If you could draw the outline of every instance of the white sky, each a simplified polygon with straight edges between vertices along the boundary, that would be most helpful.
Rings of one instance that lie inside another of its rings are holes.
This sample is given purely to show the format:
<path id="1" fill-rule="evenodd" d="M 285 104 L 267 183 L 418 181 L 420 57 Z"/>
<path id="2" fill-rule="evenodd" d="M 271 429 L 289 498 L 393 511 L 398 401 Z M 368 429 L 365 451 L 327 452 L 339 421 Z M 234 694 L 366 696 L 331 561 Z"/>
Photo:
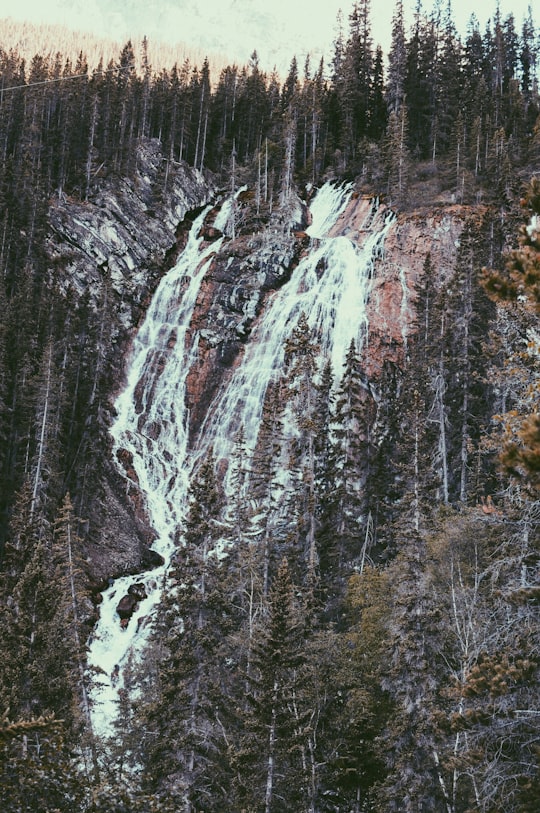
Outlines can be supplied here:
<path id="1" fill-rule="evenodd" d="M 307 51 L 312 49 L 330 59 L 332 42 L 335 36 L 337 11 L 342 8 L 346 24 L 354 0 L 5 0 L 0 0 L 0 17 L 64 23 L 72 28 L 91 30 L 123 43 L 129 37 L 147 35 L 150 40 L 162 39 L 167 42 L 183 42 L 191 46 L 228 54 L 242 64 L 246 62 L 254 48 L 258 49 L 263 69 L 270 70 L 275 62 L 282 68 L 296 54 L 300 62 Z M 473 9 L 483 30 L 486 20 L 494 14 L 497 0 L 452 0 L 453 17 L 460 32 L 464 33 Z M 380 43 L 386 54 L 390 38 L 391 19 L 395 6 L 395 0 L 372 0 L 372 25 L 375 44 Z M 532 0 L 498 0 L 503 18 L 513 12 L 518 30 Z M 411 20 L 416 0 L 404 0 L 405 12 Z M 432 0 L 423 0 L 426 10 L 432 10 Z"/>

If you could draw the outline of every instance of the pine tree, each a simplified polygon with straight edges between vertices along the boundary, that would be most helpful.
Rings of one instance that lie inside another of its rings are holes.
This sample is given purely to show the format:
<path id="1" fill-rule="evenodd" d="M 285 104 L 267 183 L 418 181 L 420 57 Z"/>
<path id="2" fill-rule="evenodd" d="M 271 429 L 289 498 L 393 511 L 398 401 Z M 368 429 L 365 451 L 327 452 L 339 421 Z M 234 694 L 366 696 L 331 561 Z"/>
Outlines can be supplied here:
<path id="1" fill-rule="evenodd" d="M 398 114 L 405 100 L 406 61 L 407 57 L 406 48 L 406 38 L 405 34 L 403 4 L 402 0 L 397 0 L 392 19 L 392 37 L 391 46 L 388 58 L 388 75 L 386 85 L 386 100 L 389 112 Z"/>
<path id="2" fill-rule="evenodd" d="M 216 482 L 213 456 L 209 454 L 191 484 L 189 510 L 185 521 L 184 544 L 176 555 L 175 568 L 178 585 L 164 605 L 158 624 L 164 653 L 159 665 L 157 697 L 142 712 L 143 725 L 152 727 L 142 757 L 146 767 L 144 789 L 181 806 L 186 811 L 211 810 L 215 800 L 223 797 L 226 768 L 223 764 L 226 744 L 220 723 L 221 685 L 225 679 L 223 668 L 223 645 L 229 631 L 231 608 L 223 593 L 219 550 L 214 550 L 223 533 L 218 521 L 224 503 Z"/>
<path id="3" fill-rule="evenodd" d="M 283 406 L 282 388 L 278 383 L 270 382 L 265 395 L 257 441 L 252 460 L 252 469 L 250 476 L 251 512 L 253 516 L 253 530 L 260 552 L 262 591 L 265 599 L 268 595 L 271 576 L 276 561 L 280 556 L 278 540 L 282 545 L 285 534 L 283 530 L 283 485 L 278 479 L 278 475 L 283 465 L 285 441 L 283 430 Z"/>
<path id="4" fill-rule="evenodd" d="M 347 571 L 352 563 L 359 564 L 370 552 L 363 549 L 369 520 L 366 512 L 369 501 L 367 486 L 371 475 L 370 466 L 373 452 L 371 435 L 375 416 L 375 404 L 354 343 L 352 339 L 346 356 L 342 378 L 337 392 L 332 431 L 334 439 L 334 477 L 332 490 L 334 499 L 334 531 L 339 549 L 340 569 Z"/>
<path id="5" fill-rule="evenodd" d="M 260 625 L 255 647 L 247 699 L 250 709 L 246 717 L 244 742 L 238 755 L 236 792 L 241 804 L 249 809 L 260 809 L 268 813 L 280 810 L 300 809 L 306 804 L 307 784 L 305 753 L 309 710 L 303 707 L 303 627 L 294 596 L 294 588 L 286 560 L 282 560 L 270 592 L 267 617 Z"/>
<path id="6" fill-rule="evenodd" d="M 448 673 L 442 685 L 447 687 L 439 702 L 439 711 L 446 719 L 447 742 L 440 754 L 449 794 L 455 809 L 518 810 L 512 781 L 526 784 L 535 777 L 535 761 L 529 738 L 532 721 L 530 713 L 537 663 L 529 657 L 538 634 L 538 625 L 527 618 L 528 610 L 508 599 L 523 578 L 518 576 L 519 564 L 509 564 L 517 552 L 509 553 L 521 532 L 514 535 L 496 513 L 485 514 L 477 508 L 460 515 L 445 515 L 429 543 L 429 574 L 432 591 L 446 620 L 440 629 L 443 635 L 441 647 Z M 527 536 L 532 529 L 525 530 L 526 521 L 522 529 Z"/>
<path id="7" fill-rule="evenodd" d="M 408 43 L 407 54 L 407 69 L 405 85 L 405 91 L 409 132 L 408 137 L 408 146 L 412 154 L 422 159 L 433 158 L 433 129 L 435 118 L 435 64 L 437 49 L 436 31 L 433 23 L 425 18 L 420 0 L 416 6 L 414 28 Z"/>
<path id="8" fill-rule="evenodd" d="M 347 809 L 355 812 L 374 808 L 374 789 L 385 776 L 381 745 L 378 741 L 392 712 L 391 704 L 381 684 L 388 667 L 389 582 L 386 572 L 366 565 L 362 573 L 357 573 L 350 578 L 347 584 L 345 600 L 345 615 L 341 622 L 339 632 L 328 631 L 321 637 L 325 648 L 329 647 L 328 655 L 333 658 L 324 684 L 329 709 L 322 712 L 320 724 L 324 741 L 326 759 L 323 774 L 326 787 L 325 793 L 338 809 Z"/>
<path id="9" fill-rule="evenodd" d="M 340 101 L 343 109 L 342 116 L 344 124 L 344 139 L 343 148 L 348 159 L 355 159 L 358 142 L 368 133 L 371 113 L 370 106 L 372 95 L 373 67 L 373 54 L 369 0 L 362 0 L 353 5 L 349 18 L 349 35 L 344 53 L 342 94 Z"/>
<path id="10" fill-rule="evenodd" d="M 71 747 L 64 735 L 61 722 L 52 717 L 43 716 L 6 724 L 4 719 L 0 730 L 0 804 L 5 811 L 19 811 L 23 813 L 49 813 L 53 810 L 59 813 L 69 813 L 74 810 L 85 810 L 88 799 L 88 790 L 85 780 L 81 775 L 80 768 L 73 756 Z"/>
<path id="11" fill-rule="evenodd" d="M 386 135 L 385 150 L 387 185 L 387 192 L 394 204 L 402 205 L 407 201 L 408 193 L 410 162 L 410 158 L 407 145 L 408 141 L 408 128 L 407 109 L 403 106 L 397 114 L 392 112 L 389 116 Z"/>
<path id="12" fill-rule="evenodd" d="M 32 487 L 32 499 L 31 512 L 37 514 L 41 511 L 44 515 L 47 501 L 55 496 L 55 485 L 57 488 L 59 454 L 58 439 L 60 420 L 61 401 L 58 376 L 56 365 L 54 344 L 51 339 L 45 347 L 35 387 L 35 430 L 29 474 Z"/>
<path id="13" fill-rule="evenodd" d="M 301 566 L 309 578 L 316 581 L 318 577 L 319 558 L 317 548 L 317 521 L 319 510 L 320 478 L 325 467 L 324 452 L 324 438 L 327 434 L 328 404 L 329 391 L 321 392 L 318 355 L 320 351 L 304 313 L 301 313 L 297 326 L 285 343 L 285 392 L 287 400 L 287 409 L 297 430 L 297 435 L 291 439 L 289 446 L 290 468 L 292 477 L 291 492 L 294 496 L 294 513 L 296 517 L 296 528 L 291 529 L 292 537 L 300 548 Z"/>
<path id="14" fill-rule="evenodd" d="M 416 531 L 401 533 L 397 539 L 398 553 L 389 574 L 395 586 L 389 627 L 390 639 L 389 646 L 390 666 L 382 683 L 395 709 L 384 733 L 384 751 L 387 773 L 378 793 L 383 810 L 404 813 L 421 809 L 435 809 L 451 812 L 448 790 L 440 764 L 441 736 L 437 719 L 439 673 L 441 669 L 440 638 L 441 613 L 429 589 L 426 578 L 426 543 Z"/>
<path id="15" fill-rule="evenodd" d="M 62 593 L 55 620 L 65 643 L 70 649 L 71 668 L 75 673 L 72 678 L 74 691 L 80 699 L 81 712 L 86 726 L 91 727 L 90 708 L 86 685 L 83 616 L 83 607 L 89 603 L 89 598 L 83 582 L 82 559 L 80 547 L 81 543 L 76 531 L 76 520 L 71 502 L 70 495 L 66 493 L 56 521 L 52 554 L 55 568 L 54 577 Z"/>
<path id="16" fill-rule="evenodd" d="M 537 314 L 540 310 L 540 241 L 538 236 L 537 219 L 540 212 L 540 183 L 533 178 L 522 200 L 523 205 L 531 214 L 531 223 L 520 228 L 518 240 L 519 246 L 507 256 L 505 269 L 501 271 L 483 269 L 483 282 L 488 294 L 498 303 L 508 307 L 515 302 L 511 314 L 517 322 L 520 336 L 527 331 L 529 314 Z M 504 468 L 519 479 L 523 479 L 533 496 L 537 493 L 540 480 L 540 424 L 535 396 L 534 379 L 536 374 L 535 343 L 533 338 L 527 352 L 512 351 L 513 361 L 522 372 L 520 377 L 523 383 L 517 396 L 519 400 L 518 412 L 507 409 L 510 404 L 504 403 L 503 426 L 506 434 L 501 458 Z"/>
<path id="17" fill-rule="evenodd" d="M 465 504 L 469 496 L 470 462 L 471 450 L 478 441 L 482 425 L 490 419 L 489 391 L 483 384 L 486 378 L 486 355 L 483 340 L 494 311 L 479 285 L 479 269 L 489 249 L 489 223 L 466 224 L 456 260 L 456 269 L 449 283 L 446 298 L 446 353 L 445 366 L 449 376 L 447 401 L 450 430 L 448 438 L 449 466 L 455 474 L 449 489 Z"/>

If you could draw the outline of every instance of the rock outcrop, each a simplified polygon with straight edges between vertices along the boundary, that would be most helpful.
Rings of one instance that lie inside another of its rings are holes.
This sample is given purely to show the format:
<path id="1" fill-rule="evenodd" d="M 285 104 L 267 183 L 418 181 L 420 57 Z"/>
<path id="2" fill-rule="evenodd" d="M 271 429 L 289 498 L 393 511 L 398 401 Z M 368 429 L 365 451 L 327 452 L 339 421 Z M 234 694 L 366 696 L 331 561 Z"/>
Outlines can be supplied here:
<path id="1" fill-rule="evenodd" d="M 161 276 L 168 270 L 181 248 L 185 230 L 182 225 L 187 215 L 207 204 L 215 195 L 217 190 L 212 178 L 182 163 L 174 163 L 167 168 L 158 141 L 142 140 L 137 150 L 136 167 L 130 178 L 111 175 L 96 182 L 96 188 L 89 199 L 84 201 L 64 197 L 52 200 L 49 209 L 49 230 L 46 248 L 51 270 L 51 281 L 75 300 L 85 297 L 104 324 L 107 343 L 94 349 L 118 374 L 114 386 L 121 387 L 124 361 L 131 337 Z M 97 592 L 106 585 L 109 578 L 138 572 L 161 563 L 162 559 L 149 548 L 155 535 L 146 520 L 140 501 L 126 499 L 125 482 L 110 459 L 104 464 L 97 496 L 90 507 L 92 532 L 88 537 L 84 553 L 91 582 Z M 109 417 L 106 410 L 101 409 L 102 435 L 106 434 Z"/>
<path id="2" fill-rule="evenodd" d="M 269 230 L 256 235 L 242 235 L 233 241 L 227 241 L 215 258 L 201 286 L 191 325 L 200 335 L 197 361 L 190 370 L 187 380 L 187 403 L 189 410 L 191 435 L 196 434 L 205 416 L 207 407 L 217 390 L 233 369 L 250 334 L 252 323 L 264 307 L 266 297 L 287 281 L 301 254 L 302 243 L 285 229 Z"/>
<path id="3" fill-rule="evenodd" d="M 471 213 L 470 207 L 453 205 L 432 210 L 418 211 L 399 215 L 387 235 L 382 254 L 377 260 L 371 286 L 368 304 L 368 351 L 365 359 L 366 371 L 369 377 L 377 377 L 386 361 L 402 364 L 408 338 L 413 330 L 415 288 L 429 252 L 434 272 L 437 277 L 437 286 L 443 285 L 453 270 L 462 231 Z M 385 217 L 385 206 L 378 207 L 373 200 L 363 197 L 354 197 L 336 225 L 332 233 L 346 235 L 359 244 L 375 218 Z"/>
<path id="4" fill-rule="evenodd" d="M 96 304 L 102 301 L 102 289 L 107 285 L 115 298 L 115 309 L 119 329 L 130 330 L 137 322 L 146 299 L 159 277 L 167 267 L 169 258 L 175 254 L 178 228 L 187 213 L 207 203 L 216 194 L 216 187 L 211 178 L 184 163 L 176 163 L 169 169 L 165 186 L 166 163 L 157 140 L 142 140 L 136 154 L 136 168 L 132 177 L 110 176 L 101 182 L 96 192 L 86 201 L 76 201 L 65 197 L 51 202 L 49 211 L 50 229 L 47 251 L 51 263 L 64 268 L 60 282 L 64 289 L 70 288 L 78 295 L 88 294 Z"/>
<path id="5" fill-rule="evenodd" d="M 212 181 L 187 165 L 178 165 L 170 172 L 164 189 L 163 157 L 156 142 L 147 141 L 140 147 L 134 179 L 109 178 L 103 182 L 97 194 L 88 202 L 60 200 L 51 205 L 48 250 L 52 265 L 63 267 L 62 285 L 80 296 L 86 293 L 97 309 L 106 295 L 113 298 L 111 336 L 118 376 L 116 387 L 121 387 L 122 361 L 129 347 L 129 340 L 161 275 L 173 264 L 192 219 L 185 218 L 215 197 L 217 189 Z M 198 355 L 187 376 L 186 397 L 192 438 L 202 427 L 208 404 L 233 371 L 250 336 L 253 322 L 265 307 L 267 298 L 287 281 L 311 242 L 304 230 L 309 222 L 309 210 L 299 204 L 292 208 L 289 224 L 276 218 L 275 225 L 252 233 L 247 224 L 256 222 L 253 199 L 246 192 L 238 202 L 238 228 L 234 239 L 226 236 L 201 285 L 190 328 L 199 334 Z M 469 213 L 466 207 L 449 206 L 441 209 L 401 215 L 395 219 L 375 264 L 368 303 L 369 331 L 364 368 L 369 379 L 376 380 L 386 361 L 401 365 L 412 328 L 416 282 L 429 251 L 440 285 L 451 273 L 462 230 Z M 124 480 L 110 460 L 95 511 L 95 523 L 100 528 L 99 539 L 87 550 L 89 567 L 97 584 L 104 584 L 110 576 L 138 572 L 145 566 L 157 565 L 150 547 L 153 538 L 132 476 L 127 497 Z M 355 194 L 332 232 L 344 236 L 361 245 L 375 219 L 389 215 L 383 204 Z M 216 210 L 209 212 L 200 234 L 210 244 L 223 235 L 214 224 Z M 130 478 L 130 460 L 118 461 Z"/>
<path id="6" fill-rule="evenodd" d="M 289 279 L 291 272 L 310 243 L 305 231 L 280 228 L 226 242 L 215 258 L 201 287 L 192 325 L 200 332 L 198 356 L 188 376 L 187 389 L 191 434 L 195 435 L 200 427 L 212 398 L 234 368 L 249 337 L 252 323 L 265 306 L 266 297 Z M 367 308 L 369 323 L 365 369 L 369 379 L 376 379 L 387 361 L 401 366 L 406 352 L 408 338 L 413 330 L 415 287 L 429 251 L 439 286 L 452 272 L 462 230 L 470 213 L 469 207 L 449 206 L 434 210 L 399 215 L 389 230 L 381 255 L 376 259 Z M 376 220 L 382 220 L 390 214 L 386 207 L 373 199 L 355 195 L 331 232 L 333 236 L 343 235 L 359 245 L 363 244 Z"/>

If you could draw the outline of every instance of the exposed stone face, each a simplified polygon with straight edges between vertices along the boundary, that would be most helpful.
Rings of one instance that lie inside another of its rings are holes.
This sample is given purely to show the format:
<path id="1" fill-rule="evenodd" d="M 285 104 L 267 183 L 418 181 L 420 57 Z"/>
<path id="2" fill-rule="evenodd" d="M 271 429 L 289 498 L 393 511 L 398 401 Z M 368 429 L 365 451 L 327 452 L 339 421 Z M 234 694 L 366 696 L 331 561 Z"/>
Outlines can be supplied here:
<path id="1" fill-rule="evenodd" d="M 222 249 L 214 258 L 200 289 L 192 321 L 192 329 L 199 331 L 198 358 L 188 374 L 186 385 L 191 437 L 196 435 L 204 419 L 208 405 L 224 381 L 230 376 L 242 353 L 254 319 L 264 306 L 265 296 L 285 283 L 298 261 L 304 243 L 291 233 L 278 231 L 256 238 L 240 237 L 223 245 Z"/>
<path id="2" fill-rule="evenodd" d="M 453 270 L 461 234 L 470 211 L 467 207 L 454 207 L 447 209 L 398 217 L 386 238 L 383 257 L 377 262 L 368 307 L 369 326 L 368 349 L 366 369 L 369 376 L 377 376 L 385 359 L 398 364 L 403 364 L 408 339 L 413 329 L 415 295 L 415 287 L 422 272 L 425 260 L 429 252 L 436 279 L 437 286 L 444 285 Z"/>
<path id="3" fill-rule="evenodd" d="M 188 212 L 206 203 L 215 194 L 216 188 L 208 177 L 185 164 L 175 164 L 167 177 L 167 189 L 163 191 L 164 174 L 162 154 L 157 140 L 142 141 L 137 153 L 137 168 L 133 179 L 117 177 L 105 179 L 90 200 L 83 202 L 63 199 L 52 202 L 49 210 L 50 230 L 47 249 L 51 262 L 62 265 L 65 270 L 61 280 L 79 295 L 87 292 L 95 303 L 99 301 L 102 286 L 109 283 L 116 298 L 116 311 L 120 328 L 129 329 L 135 324 L 146 298 L 167 265 L 167 256 L 176 249 L 177 228 Z"/>
<path id="4" fill-rule="evenodd" d="M 266 297 L 288 280 L 293 269 L 309 245 L 309 238 L 304 231 L 271 230 L 259 236 L 241 236 L 234 240 L 226 240 L 214 258 L 200 289 L 191 327 L 200 333 L 198 356 L 187 377 L 187 405 L 189 409 L 191 437 L 195 437 L 203 422 L 208 406 L 221 386 L 225 384 L 240 359 L 254 320 L 265 306 Z M 467 207 L 453 206 L 434 211 L 418 212 L 398 217 L 388 232 L 382 255 L 376 259 L 368 304 L 369 329 L 365 367 L 368 377 L 377 379 L 386 360 L 401 366 L 413 326 L 415 287 L 429 251 L 439 285 L 443 284 L 452 271 L 461 233 L 470 211 Z M 366 197 L 354 196 L 332 231 L 333 236 L 342 235 L 361 245 L 371 226 L 390 214 L 385 207 Z M 215 239 L 212 211 L 201 232 L 208 241 Z"/>
<path id="5" fill-rule="evenodd" d="M 397 218 L 387 235 L 382 256 L 376 260 L 368 304 L 369 332 L 364 366 L 369 377 L 378 377 L 385 360 L 401 365 L 404 359 L 408 338 L 413 330 L 415 287 L 421 274 L 427 254 L 430 253 L 437 284 L 442 286 L 453 270 L 461 234 L 471 209 L 463 206 L 450 206 L 435 210 L 409 213 Z M 368 228 L 387 213 L 384 206 L 378 208 L 376 202 L 366 197 L 354 196 L 332 231 L 333 236 L 343 235 L 360 244 Z"/>
<path id="6" fill-rule="evenodd" d="M 172 264 L 191 226 L 186 214 L 198 210 L 216 194 L 215 187 L 197 171 L 182 165 L 169 175 L 167 193 L 159 194 L 162 156 L 154 142 L 147 142 L 141 149 L 136 177 L 132 182 L 117 179 L 105 182 L 99 193 L 88 203 L 61 201 L 51 206 L 51 233 L 48 245 L 51 261 L 65 268 L 64 280 L 77 294 L 89 291 L 91 300 L 98 304 L 103 287 L 108 285 L 114 298 L 112 335 L 118 337 L 113 347 L 119 372 L 116 388 L 121 386 L 122 357 L 159 279 Z M 200 431 L 210 401 L 227 381 L 241 357 L 255 319 L 265 307 L 267 298 L 287 281 L 311 241 L 303 230 L 310 219 L 305 207 L 296 206 L 289 226 L 280 222 L 256 234 L 248 234 L 244 224 L 233 241 L 228 236 L 214 256 L 200 288 L 191 328 L 199 333 L 198 356 L 187 376 L 186 395 L 192 439 Z M 438 282 L 441 286 L 452 272 L 460 236 L 470 209 L 454 206 L 399 216 L 389 230 L 381 257 L 376 258 L 368 303 L 369 331 L 365 361 L 366 375 L 376 380 L 386 360 L 401 365 L 413 325 L 415 286 L 429 251 Z M 100 538 L 86 550 L 90 570 L 97 585 L 106 584 L 108 578 L 160 564 L 149 548 L 152 539 L 132 462 L 126 454 L 107 466 L 99 500 L 94 507 L 94 524 L 101 529 Z M 361 245 L 375 219 L 387 216 L 389 211 L 367 198 L 355 195 L 333 230 L 333 235 L 343 235 Z M 207 215 L 201 234 L 209 244 L 223 236 L 214 225 L 216 209 Z M 157 437 L 161 429 L 157 424 L 151 431 Z M 117 471 L 116 465 L 122 468 L 128 483 Z"/>
<path id="7" fill-rule="evenodd" d="M 123 363 L 132 333 L 148 304 L 159 279 L 171 265 L 182 245 L 192 223 L 183 224 L 186 215 L 202 207 L 215 196 L 216 188 L 211 178 L 184 164 L 174 164 L 169 172 L 165 191 L 163 156 L 157 141 L 145 140 L 138 147 L 136 171 L 132 180 L 115 176 L 104 179 L 88 201 L 83 202 L 65 198 L 52 201 L 49 210 L 49 232 L 46 247 L 51 267 L 56 269 L 55 282 L 65 291 L 70 290 L 76 298 L 86 294 L 97 312 L 107 300 L 107 331 L 113 342 L 95 351 L 105 356 L 118 371 L 115 388 L 121 387 Z M 154 536 L 148 524 L 134 471 L 128 459 L 117 461 L 128 477 L 129 488 L 113 463 L 108 461 L 94 501 L 90 508 L 92 535 L 87 541 L 84 553 L 92 585 L 97 591 L 106 585 L 109 578 L 139 572 L 162 563 L 162 559 L 149 548 Z M 107 416 L 103 415 L 102 432 L 106 431 Z"/>

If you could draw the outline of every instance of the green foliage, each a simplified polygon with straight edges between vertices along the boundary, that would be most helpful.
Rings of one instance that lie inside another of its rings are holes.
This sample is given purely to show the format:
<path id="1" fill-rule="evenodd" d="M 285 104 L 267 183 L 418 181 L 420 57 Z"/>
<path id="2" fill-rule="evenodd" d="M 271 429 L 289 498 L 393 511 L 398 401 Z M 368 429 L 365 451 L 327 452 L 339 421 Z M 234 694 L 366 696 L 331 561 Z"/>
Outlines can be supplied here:
<path id="1" fill-rule="evenodd" d="M 534 177 L 527 188 L 521 202 L 530 217 L 529 223 L 520 227 L 518 238 L 519 247 L 509 253 L 504 271 L 484 270 L 483 279 L 485 288 L 495 302 L 511 309 L 510 316 L 517 324 L 520 336 L 529 331 L 529 342 L 525 353 L 520 346 L 512 348 L 508 363 L 520 371 L 521 385 L 514 395 L 516 407 L 498 418 L 503 427 L 504 443 L 501 460 L 505 470 L 515 476 L 533 496 L 537 496 L 540 486 L 540 417 L 538 413 L 537 381 L 538 373 L 538 340 L 534 326 L 528 317 L 530 313 L 538 315 L 540 311 L 540 241 L 538 223 L 540 215 L 540 182 Z"/>
<path id="2" fill-rule="evenodd" d="M 442 200 L 467 202 L 483 196 L 507 207 L 515 197 L 515 178 L 539 152 L 538 98 L 535 82 L 535 28 L 529 18 L 520 33 L 497 12 L 483 35 L 474 20 L 462 41 L 447 10 L 425 15 L 419 3 L 410 35 L 404 31 L 402 2 L 397 2 L 386 86 L 381 50 L 373 47 L 369 2 L 361 0 L 337 38 L 330 78 L 293 58 L 286 81 L 264 73 L 254 52 L 247 67 L 227 66 L 214 83 L 207 62 L 153 72 L 143 43 L 143 71 L 138 75 L 131 41 L 111 63 L 90 73 L 83 53 L 76 64 L 38 54 L 27 67 L 16 52 L 0 50 L 2 105 L 0 119 L 0 533 L 4 545 L 0 578 L 0 806 L 3 810 L 156 813 L 208 811 L 427 811 L 524 813 L 538 806 L 537 702 L 538 698 L 538 493 L 540 433 L 537 359 L 539 183 L 534 179 L 522 201 L 529 217 L 505 270 L 486 274 L 486 288 L 497 304 L 513 305 L 497 317 L 478 284 L 477 271 L 498 251 L 498 225 L 487 217 L 471 219 L 463 233 L 455 270 L 441 286 L 428 254 L 416 294 L 417 321 L 403 370 L 389 361 L 377 383 L 369 382 L 353 344 L 332 402 L 332 376 L 303 315 L 285 349 L 287 376 L 269 387 L 251 472 L 243 469 L 241 439 L 234 471 L 235 503 L 227 504 L 210 456 L 195 475 L 172 575 L 176 585 L 163 601 L 145 664 L 125 670 L 128 691 L 119 696 L 116 741 L 100 761 L 101 777 L 86 772 L 83 607 L 87 599 L 76 509 L 93 531 L 96 512 L 89 511 L 106 455 L 102 407 L 112 392 L 113 289 L 104 284 L 97 313 L 85 297 L 55 286 L 55 271 L 45 259 L 48 207 L 58 199 L 90 200 L 105 177 L 133 175 L 138 138 L 158 138 L 163 154 L 162 197 L 178 160 L 215 172 L 229 186 L 233 154 L 237 175 L 256 188 L 256 219 L 269 217 L 278 189 L 286 199 L 294 187 L 357 171 L 369 192 L 386 192 L 396 209 L 415 204 L 415 168 L 423 160 Z M 504 473 L 495 477 L 490 459 L 503 446 Z M 488 426 L 496 403 L 502 435 Z"/>
<path id="3" fill-rule="evenodd" d="M 69 813 L 74 810 L 85 810 L 87 798 L 87 783 L 66 741 L 61 724 L 53 719 L 41 719 L 17 722 L 4 729 L 0 744 L 0 803 L 3 810 L 24 813 Z M 9 736 L 7 743 L 4 736 L 7 732 Z"/>

